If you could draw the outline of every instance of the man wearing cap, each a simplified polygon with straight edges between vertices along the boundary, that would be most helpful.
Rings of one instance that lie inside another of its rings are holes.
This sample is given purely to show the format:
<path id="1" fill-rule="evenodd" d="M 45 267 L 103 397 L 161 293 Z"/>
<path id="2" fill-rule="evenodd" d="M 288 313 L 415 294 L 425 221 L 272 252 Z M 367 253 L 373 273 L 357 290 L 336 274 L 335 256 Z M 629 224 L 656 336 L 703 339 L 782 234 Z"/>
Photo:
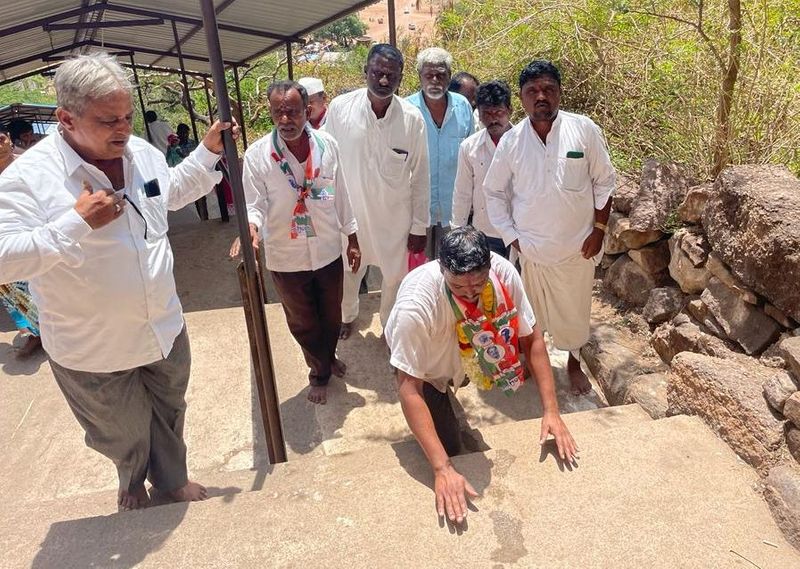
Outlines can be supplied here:
<path id="1" fill-rule="evenodd" d="M 307 117 L 313 129 L 320 129 L 326 122 L 328 106 L 327 105 L 327 96 L 325 92 L 322 80 L 314 77 L 304 77 L 299 79 L 298 83 L 304 87 L 308 95 L 308 100 L 311 111 Z"/>
<path id="2" fill-rule="evenodd" d="M 523 281 L 538 321 L 551 336 L 556 347 L 570 352 L 566 366 L 574 395 L 586 394 L 592 386 L 580 366 L 580 349 L 589 339 L 592 292 L 595 264 L 599 261 L 615 183 L 615 174 L 602 133 L 597 125 L 588 117 L 559 110 L 561 94 L 561 78 L 559 70 L 549 61 L 535 60 L 524 68 L 519 77 L 520 99 L 528 117 L 506 133 L 498 144 L 484 184 L 490 222 L 502 236 L 505 244 L 513 246 L 520 253 Z"/>

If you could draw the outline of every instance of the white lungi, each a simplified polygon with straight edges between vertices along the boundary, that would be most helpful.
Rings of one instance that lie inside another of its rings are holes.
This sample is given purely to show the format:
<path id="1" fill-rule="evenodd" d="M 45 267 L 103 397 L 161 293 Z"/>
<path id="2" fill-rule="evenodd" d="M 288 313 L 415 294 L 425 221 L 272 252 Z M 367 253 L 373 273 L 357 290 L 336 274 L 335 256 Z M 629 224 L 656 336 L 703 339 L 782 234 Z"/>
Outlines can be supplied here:
<path id="1" fill-rule="evenodd" d="M 534 263 L 521 256 L 522 277 L 526 293 L 533 306 L 537 321 L 544 331 L 549 332 L 556 347 L 562 350 L 577 350 L 588 341 L 590 332 L 590 316 L 595 264 L 594 259 L 585 259 L 579 254 L 556 265 L 545 265 Z"/>

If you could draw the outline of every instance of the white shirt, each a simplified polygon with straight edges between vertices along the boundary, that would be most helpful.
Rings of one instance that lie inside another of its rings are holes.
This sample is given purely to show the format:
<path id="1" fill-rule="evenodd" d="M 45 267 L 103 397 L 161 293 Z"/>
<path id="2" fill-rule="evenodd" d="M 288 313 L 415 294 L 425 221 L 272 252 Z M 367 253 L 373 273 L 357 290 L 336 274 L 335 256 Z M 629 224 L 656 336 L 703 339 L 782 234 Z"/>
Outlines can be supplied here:
<path id="1" fill-rule="evenodd" d="M 182 310 L 173 279 L 173 258 L 167 235 L 167 210 L 176 210 L 207 193 L 222 176 L 212 169 L 219 158 L 201 145 L 176 168 L 168 168 L 164 156 L 144 140 L 131 136 L 124 153 L 125 195 L 135 204 L 142 216 L 126 201 L 123 216 L 94 231 L 73 208 L 86 180 L 97 190 L 113 187 L 104 173 L 82 160 L 57 131 L 20 156 L 0 177 L 0 282 L 29 280 L 32 297 L 39 310 L 43 346 L 53 360 L 69 369 L 91 372 L 109 372 L 130 369 L 166 358 L 183 326 Z M 161 195 L 146 197 L 144 183 L 157 179 Z"/>
<path id="2" fill-rule="evenodd" d="M 267 268 L 272 271 L 287 272 L 318 270 L 336 260 L 342 253 L 342 235 L 349 235 L 356 232 L 357 226 L 352 211 L 345 181 L 341 171 L 339 149 L 334 139 L 324 132 L 312 131 L 323 142 L 322 162 L 315 186 L 334 187 L 334 200 L 305 200 L 317 236 L 290 239 L 290 228 L 298 192 L 292 188 L 277 162 L 272 158 L 273 148 L 271 133 L 254 142 L 247 150 L 244 158 L 243 181 L 248 208 L 248 220 L 262 230 Z M 282 142 L 281 147 L 298 184 L 303 184 L 305 168 Z"/>
<path id="3" fill-rule="evenodd" d="M 484 184 L 490 222 L 500 233 L 507 246 L 519 238 L 522 256 L 532 262 L 547 265 L 555 265 L 580 253 L 583 242 L 593 229 L 594 210 L 603 208 L 615 188 L 615 175 L 601 131 L 588 117 L 559 110 L 544 144 L 528 120 L 523 120 L 500 140 Z M 506 190 L 511 183 L 511 197 Z"/>
<path id="4" fill-rule="evenodd" d="M 168 146 L 168 136 L 173 133 L 172 127 L 166 122 L 161 120 L 157 120 L 149 124 L 149 130 L 153 145 L 163 154 L 166 154 Z"/>
<path id="5" fill-rule="evenodd" d="M 484 190 L 484 181 L 495 152 L 496 146 L 485 127 L 464 140 L 459 147 L 458 165 L 456 175 L 453 199 L 453 217 L 451 225 L 457 227 L 466 225 L 471 211 L 473 211 L 472 225 L 490 237 L 501 238 L 500 234 L 489 221 Z M 510 198 L 510 185 L 507 189 Z"/>
<path id="6" fill-rule="evenodd" d="M 358 225 L 363 264 L 379 266 L 385 278 L 397 282 L 407 273 L 407 239 L 409 234 L 425 235 L 430 219 L 430 184 L 425 122 L 418 108 L 394 95 L 383 119 L 378 119 L 372 110 L 366 87 L 337 97 L 330 102 L 323 130 L 334 137 L 342 150 L 341 166 L 346 178 L 352 206 Z"/>
<path id="7" fill-rule="evenodd" d="M 456 318 L 445 291 L 445 281 L 438 261 L 431 261 L 409 273 L 402 282 L 394 305 L 384 330 L 386 339 L 391 351 L 391 365 L 411 376 L 429 382 L 441 391 L 445 391 L 450 380 L 464 377 L 455 327 Z M 534 313 L 525 294 L 521 278 L 512 264 L 501 256 L 491 253 L 491 265 L 501 283 L 505 285 L 518 311 L 520 337 L 531 335 L 535 323 Z"/>

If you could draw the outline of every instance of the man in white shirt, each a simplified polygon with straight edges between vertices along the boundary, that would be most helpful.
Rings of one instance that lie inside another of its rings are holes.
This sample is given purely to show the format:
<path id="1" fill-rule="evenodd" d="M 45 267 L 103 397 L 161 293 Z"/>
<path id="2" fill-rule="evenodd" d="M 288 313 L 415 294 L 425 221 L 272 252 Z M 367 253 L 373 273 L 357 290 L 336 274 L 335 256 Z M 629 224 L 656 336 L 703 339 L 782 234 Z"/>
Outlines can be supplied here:
<path id="1" fill-rule="evenodd" d="M 174 134 L 171 126 L 165 121 L 159 120 L 155 111 L 149 110 L 145 113 L 145 119 L 152 143 L 162 154 L 166 155 L 167 149 L 169 145 L 168 141 L 169 135 Z"/>
<path id="2" fill-rule="evenodd" d="M 320 129 L 325 123 L 327 117 L 328 103 L 327 95 L 325 92 L 323 83 L 321 79 L 313 77 L 302 77 L 297 82 L 304 87 L 308 95 L 310 110 L 308 114 L 308 121 L 314 129 Z"/>
<path id="3" fill-rule="evenodd" d="M 137 508 L 147 503 L 146 477 L 159 492 L 181 501 L 206 499 L 206 489 L 187 478 L 186 447 L 182 437 L 186 405 L 184 397 L 190 373 L 189 342 L 172 272 L 173 258 L 167 235 L 167 210 L 176 210 L 211 190 L 221 175 L 213 169 L 222 150 L 221 131 L 230 125 L 214 123 L 197 149 L 175 169 L 168 168 L 164 156 L 142 139 L 131 136 L 133 111 L 130 82 L 126 72 L 111 55 L 81 55 L 62 64 L 54 76 L 60 128 L 14 162 L 0 177 L 0 283 L 28 279 L 33 298 L 39 309 L 41 336 L 56 380 L 76 418 L 86 432 L 86 444 L 114 461 L 119 475 L 119 508 Z"/>
<path id="4" fill-rule="evenodd" d="M 486 235 L 491 251 L 508 258 L 508 250 L 504 243 L 500 234 L 489 221 L 484 190 L 484 181 L 500 138 L 512 127 L 510 120 L 512 111 L 511 104 L 511 91 L 507 83 L 501 80 L 487 82 L 478 87 L 476 95 L 478 113 L 486 127 L 467 138 L 460 145 L 453 199 L 453 212 L 452 227 L 466 226 L 471 212 L 472 216 L 471 224 Z"/>
<path id="5" fill-rule="evenodd" d="M 346 178 L 352 205 L 358 225 L 362 258 L 360 269 L 355 274 L 345 270 L 341 339 L 348 338 L 359 309 L 359 285 L 369 265 L 379 266 L 382 276 L 380 314 L 381 325 L 385 325 L 402 279 L 408 271 L 409 253 L 424 252 L 429 218 L 430 197 L 428 156 L 424 121 L 419 110 L 395 94 L 402 78 L 403 58 L 399 50 L 389 44 L 375 44 L 368 54 L 365 70 L 367 87 L 334 98 L 330 104 L 324 129 L 335 138 L 342 149 L 341 166 Z"/>
<path id="6" fill-rule="evenodd" d="M 307 121 L 310 108 L 308 96 L 303 86 L 291 80 L 272 83 L 268 90 L 271 117 L 276 129 L 251 145 L 245 153 L 243 179 L 253 244 L 258 245 L 259 231 L 263 230 L 266 264 L 279 294 L 291 333 L 300 345 L 309 369 L 309 400 L 319 405 L 327 402 L 327 386 L 332 373 L 340 377 L 345 374 L 345 366 L 335 355 L 340 330 L 343 283 L 342 236 L 347 237 L 346 261 L 352 273 L 359 270 L 360 252 L 356 234 L 357 225 L 353 215 L 341 166 L 338 144 L 329 134 L 311 129 Z"/>
<path id="7" fill-rule="evenodd" d="M 561 459 L 573 463 L 578 449 L 559 413 L 553 376 L 544 340 L 524 291 L 520 277 L 511 263 L 490 251 L 484 235 L 472 226 L 455 228 L 443 238 L 438 261 L 432 261 L 414 270 L 404 279 L 386 328 L 386 335 L 391 351 L 391 363 L 397 370 L 398 395 L 407 421 L 433 469 L 437 512 L 452 522 L 461 523 L 467 512 L 466 495 L 477 496 L 474 490 L 448 459 L 461 451 L 458 423 L 450 401 L 450 385 L 460 386 L 465 376 L 480 389 L 501 389 L 510 396 L 521 384 L 525 373 L 519 356 L 524 353 L 529 371 L 535 379 L 544 409 L 540 434 L 540 444 L 553 434 Z"/>
<path id="8" fill-rule="evenodd" d="M 513 245 L 520 253 L 523 276 L 527 292 L 542 328 L 550 333 L 557 348 L 570 351 L 567 368 L 574 394 L 586 394 L 592 387 L 580 366 L 580 349 L 589 339 L 592 290 L 595 264 L 599 261 L 615 183 L 615 174 L 600 128 L 588 117 L 559 110 L 561 91 L 561 78 L 558 70 L 551 62 L 536 60 L 521 72 L 519 80 L 521 101 L 528 117 L 503 136 L 486 177 L 485 188 L 490 221 L 502 236 L 506 245 Z"/>

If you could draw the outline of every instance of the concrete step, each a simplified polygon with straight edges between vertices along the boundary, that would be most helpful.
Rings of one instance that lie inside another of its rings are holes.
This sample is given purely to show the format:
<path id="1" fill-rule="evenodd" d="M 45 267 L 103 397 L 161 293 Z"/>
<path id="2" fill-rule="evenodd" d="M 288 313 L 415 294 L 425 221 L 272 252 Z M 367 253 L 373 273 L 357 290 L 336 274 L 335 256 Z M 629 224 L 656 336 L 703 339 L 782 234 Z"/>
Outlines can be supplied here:
<path id="1" fill-rule="evenodd" d="M 395 454 L 395 462 L 382 468 L 370 448 L 348 455 L 274 466 L 260 491 L 239 493 L 201 503 L 171 505 L 140 511 L 81 519 L 80 506 L 64 500 L 32 506 L 25 516 L 2 519 L 3 567 L 299 567 L 379 567 L 398 566 L 447 567 L 457 564 L 472 567 L 746 567 L 752 563 L 762 568 L 800 566 L 800 555 L 786 543 L 755 488 L 759 478 L 696 418 L 675 417 L 658 421 L 630 421 L 626 410 L 613 428 L 605 428 L 586 413 L 569 417 L 582 450 L 578 468 L 561 469 L 551 455 L 542 453 L 530 431 L 536 424 L 521 422 L 501 437 L 514 446 L 454 458 L 454 463 L 481 494 L 465 528 L 456 529 L 439 522 L 434 514 L 430 470 L 423 461 Z M 352 462 L 348 469 L 319 466 Z"/>

